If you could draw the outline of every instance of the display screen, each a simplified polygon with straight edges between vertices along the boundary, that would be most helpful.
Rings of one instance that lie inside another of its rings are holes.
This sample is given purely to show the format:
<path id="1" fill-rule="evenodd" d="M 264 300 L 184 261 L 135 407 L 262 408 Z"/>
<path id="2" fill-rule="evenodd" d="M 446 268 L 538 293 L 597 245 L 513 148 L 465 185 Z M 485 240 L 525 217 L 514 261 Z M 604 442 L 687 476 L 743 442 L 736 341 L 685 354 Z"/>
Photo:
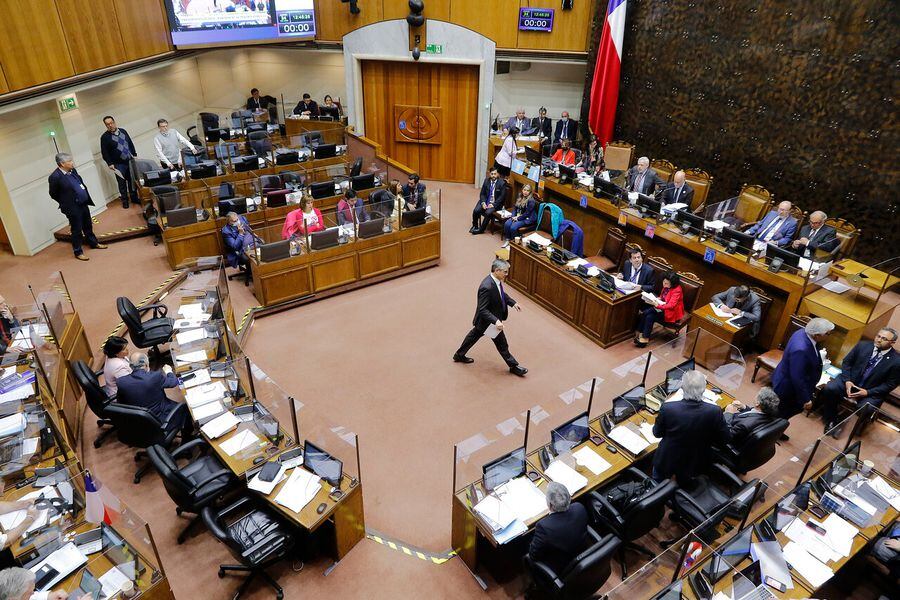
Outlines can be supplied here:
<path id="1" fill-rule="evenodd" d="M 534 8 L 529 8 L 521 7 L 519 17 L 519 30 L 528 31 L 536 31 L 551 32 L 553 27 L 554 13 L 554 9 Z"/>
<path id="2" fill-rule="evenodd" d="M 168 14 L 173 44 L 179 48 L 203 46 L 219 46 L 232 44 L 273 42 L 303 38 L 313 38 L 316 32 L 314 0 L 165 0 Z"/>

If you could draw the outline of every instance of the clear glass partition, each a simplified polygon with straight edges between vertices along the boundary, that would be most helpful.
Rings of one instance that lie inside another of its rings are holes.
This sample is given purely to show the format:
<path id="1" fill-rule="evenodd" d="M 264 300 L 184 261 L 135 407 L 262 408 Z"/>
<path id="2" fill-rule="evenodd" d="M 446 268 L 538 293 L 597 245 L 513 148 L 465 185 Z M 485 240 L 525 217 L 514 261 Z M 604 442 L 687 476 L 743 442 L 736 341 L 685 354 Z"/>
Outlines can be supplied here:
<path id="1" fill-rule="evenodd" d="M 520 468 L 527 470 L 525 463 L 525 434 L 528 421 L 527 412 L 511 415 L 507 418 L 467 437 L 454 444 L 453 491 L 471 508 L 487 494 L 483 478 L 485 469 L 490 470 L 490 465 L 496 464 L 502 467 L 504 463 L 508 463 L 511 470 Z"/>
<path id="2" fill-rule="evenodd" d="M 50 327 L 49 332 L 45 332 L 42 328 L 38 327 L 36 332 L 40 335 L 51 335 L 55 337 L 58 345 L 68 323 L 75 311 L 73 304 L 62 273 L 58 271 L 51 274 L 43 284 L 36 286 L 29 286 L 37 305 L 46 317 L 46 322 Z"/>
<path id="3" fill-rule="evenodd" d="M 345 494 L 362 480 L 359 461 L 358 435 L 348 426 L 331 422 L 325 411 L 294 400 L 295 417 L 304 449 L 304 464 L 306 468 L 322 478 L 328 486 L 333 500 L 341 499 L 335 488 Z"/>
<path id="4" fill-rule="evenodd" d="M 605 594 L 609 600 L 631 600 L 669 597 L 660 594 L 664 591 L 673 590 L 673 588 L 681 589 L 679 578 L 681 574 L 691 567 L 695 562 L 711 555 L 712 551 L 709 547 L 685 537 L 657 556 L 635 572 L 624 581 Z M 674 590 L 671 598 L 683 598 Z"/>
<path id="5" fill-rule="evenodd" d="M 261 202 L 256 200 L 262 196 L 259 185 L 259 178 L 251 173 L 247 173 L 245 178 L 238 179 L 234 181 L 224 181 L 218 184 L 207 187 L 203 206 L 209 210 L 218 218 L 224 218 L 228 212 L 235 212 L 239 214 L 252 213 L 262 208 Z"/>
<path id="6" fill-rule="evenodd" d="M 441 209 L 441 189 L 426 189 L 426 202 L 423 207 L 413 197 L 405 197 L 399 202 L 401 215 L 400 224 L 400 229 L 406 229 L 422 225 L 434 219 L 440 219 Z"/>
<path id="7" fill-rule="evenodd" d="M 748 382 L 746 365 L 743 355 L 739 349 L 705 330 L 698 328 L 687 332 L 653 349 L 653 357 L 661 359 L 664 363 L 699 369 L 706 376 L 710 385 L 734 395 L 738 393 L 743 385 Z"/>

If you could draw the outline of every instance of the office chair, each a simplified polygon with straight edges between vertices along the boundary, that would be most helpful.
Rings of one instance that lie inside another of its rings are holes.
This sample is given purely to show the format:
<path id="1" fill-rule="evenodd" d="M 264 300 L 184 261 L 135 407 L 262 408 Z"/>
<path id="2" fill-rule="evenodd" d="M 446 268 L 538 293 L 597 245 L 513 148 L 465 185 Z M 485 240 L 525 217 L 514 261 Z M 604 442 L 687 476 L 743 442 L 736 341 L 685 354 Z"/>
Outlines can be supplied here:
<path id="1" fill-rule="evenodd" d="M 310 131 L 305 133 L 301 136 L 306 146 L 310 146 L 314 147 L 319 145 L 323 141 L 323 137 L 321 132 L 317 131 Z"/>
<path id="2" fill-rule="evenodd" d="M 152 304 L 144 306 L 139 309 L 126 297 L 118 297 L 116 302 L 118 314 L 128 329 L 132 342 L 140 349 L 152 348 L 152 352 L 156 357 L 160 357 L 159 345 L 169 342 L 173 334 L 174 320 L 167 317 L 167 307 L 162 304 Z M 153 311 L 151 318 L 145 321 L 141 321 L 141 315 L 149 310 Z"/>
<path id="3" fill-rule="evenodd" d="M 617 536 L 623 542 L 618 549 L 618 554 L 623 580 L 628 577 L 625 556 L 626 549 L 631 549 L 653 559 L 656 553 L 641 545 L 634 542 L 656 528 L 660 523 L 665 513 L 665 503 L 675 493 L 676 485 L 673 481 L 668 480 L 655 484 L 641 496 L 632 500 L 627 509 L 621 512 L 608 501 L 606 489 L 592 492 L 589 497 L 594 525 L 602 526 Z M 652 481 L 646 474 L 631 466 L 617 479 L 616 483 L 627 481 L 642 483 Z"/>
<path id="4" fill-rule="evenodd" d="M 556 599 L 590 599 L 607 580 L 611 573 L 610 559 L 620 544 L 619 539 L 610 533 L 602 538 L 589 526 L 586 531 L 593 541 L 592 545 L 577 556 L 558 574 L 550 566 L 527 555 L 522 559 L 527 571 L 531 574 L 533 585 L 549 597 Z"/>
<path id="5" fill-rule="evenodd" d="M 293 171 L 284 171 L 280 173 L 284 188 L 293 186 L 302 187 L 306 185 L 306 177 L 301 173 Z"/>
<path id="6" fill-rule="evenodd" d="M 206 145 L 200 141 L 198 134 L 197 135 L 198 129 L 196 125 L 188 127 L 186 131 L 186 136 L 193 145 L 200 147 Z"/>
<path id="7" fill-rule="evenodd" d="M 190 530 L 201 521 L 200 511 L 226 494 L 236 484 L 236 479 L 231 471 L 227 469 L 214 457 L 207 454 L 209 447 L 203 439 L 195 439 L 180 446 L 171 452 L 162 446 L 154 445 L 146 449 L 151 463 L 162 479 L 167 492 L 176 505 L 176 514 L 180 517 L 184 512 L 195 515 L 178 535 L 177 543 L 182 544 Z M 190 454 L 197 448 L 202 454 L 190 462 Z M 179 467 L 178 459 L 188 459 L 187 465 Z"/>
<path id="8" fill-rule="evenodd" d="M 256 576 L 262 577 L 276 592 L 276 597 L 280 600 L 284 597 L 283 591 L 276 580 L 269 575 L 265 570 L 285 557 L 295 544 L 294 537 L 282 523 L 261 507 L 257 507 L 250 497 L 244 496 L 223 509 L 217 510 L 210 506 L 203 508 L 201 513 L 208 530 L 220 541 L 225 544 L 241 564 L 221 564 L 218 571 L 218 577 L 223 579 L 227 571 L 245 572 L 249 573 L 232 599 L 237 600 L 243 596 Z"/>
<path id="9" fill-rule="evenodd" d="M 136 189 L 140 184 L 140 180 L 147 172 L 160 170 L 161 166 L 154 160 L 142 158 L 133 158 L 130 162 L 130 169 L 132 180 Z"/>
<path id="10" fill-rule="evenodd" d="M 99 448 L 108 436 L 116 430 L 107 412 L 107 406 L 115 400 L 115 395 L 109 396 L 99 382 L 98 378 L 102 371 L 94 373 L 83 360 L 72 360 L 70 365 L 80 386 L 84 392 L 87 405 L 97 418 L 98 435 L 93 444 L 94 448 Z M 106 425 L 109 429 L 103 430 Z"/>
<path id="11" fill-rule="evenodd" d="M 283 189 L 283 185 L 282 178 L 278 175 L 262 175 L 259 179 L 260 187 L 263 192 L 278 190 Z"/>
<path id="12" fill-rule="evenodd" d="M 177 187 L 170 185 L 160 185 L 151 188 L 151 192 L 156 199 L 157 208 L 160 215 L 165 215 L 167 211 L 181 208 L 180 195 L 180 191 Z"/>
<path id="13" fill-rule="evenodd" d="M 173 408 L 162 422 L 148 410 L 142 407 L 113 402 L 108 405 L 106 410 L 116 430 L 119 441 L 131 447 L 145 449 L 155 445 L 166 447 L 171 447 L 183 424 L 188 417 L 186 404 L 179 404 Z M 142 477 L 151 466 L 151 462 L 146 462 L 136 470 L 133 479 L 135 484 L 140 483 Z M 148 456 L 146 451 L 138 450 L 134 456 L 135 463 L 139 463 Z"/>
<path id="14" fill-rule="evenodd" d="M 266 158 L 272 150 L 272 144 L 266 131 L 253 131 L 248 133 L 248 142 L 251 152 L 261 158 Z"/>
<path id="15" fill-rule="evenodd" d="M 755 428 L 747 439 L 738 448 L 728 443 L 723 447 L 713 447 L 714 461 L 722 464 L 735 473 L 743 475 L 763 465 L 773 457 L 776 451 L 776 445 L 780 437 L 786 430 L 789 424 L 787 419 L 780 418 Z"/>
<path id="16" fill-rule="evenodd" d="M 361 172 L 363 161 L 362 157 L 358 157 L 354 162 L 351 168 L 349 175 L 351 177 L 360 176 Z"/>

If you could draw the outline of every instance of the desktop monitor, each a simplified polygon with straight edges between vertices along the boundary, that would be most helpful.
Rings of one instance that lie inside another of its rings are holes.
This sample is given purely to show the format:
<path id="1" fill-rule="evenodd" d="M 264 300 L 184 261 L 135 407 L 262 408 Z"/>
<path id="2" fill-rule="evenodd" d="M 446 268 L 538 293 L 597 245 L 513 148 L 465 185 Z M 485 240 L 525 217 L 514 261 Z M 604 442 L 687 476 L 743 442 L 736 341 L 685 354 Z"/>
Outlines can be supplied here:
<path id="1" fill-rule="evenodd" d="M 484 488 L 489 492 L 506 483 L 506 482 L 526 474 L 525 450 L 524 446 L 518 448 L 499 458 L 482 466 Z"/>
<path id="2" fill-rule="evenodd" d="M 320 144 L 314 148 L 313 153 L 315 159 L 319 159 L 335 157 L 337 153 L 337 149 L 336 145 L 332 144 Z"/>
<path id="3" fill-rule="evenodd" d="M 238 157 L 232 160 L 232 165 L 235 172 L 247 172 L 259 167 L 259 158 L 255 155 L 251 156 L 246 156 Z"/>
<path id="4" fill-rule="evenodd" d="M 559 455 L 569 451 L 590 437 L 590 431 L 588 423 L 588 416 L 587 412 L 583 412 L 565 423 L 557 427 L 551 431 L 551 443 L 554 455 Z"/>
<path id="5" fill-rule="evenodd" d="M 781 267 L 785 265 L 798 269 L 801 257 L 800 255 L 782 248 L 775 244 L 769 243 L 766 248 L 766 256 L 769 260 L 770 270 L 776 271 L 781 270 Z"/>
<path id="6" fill-rule="evenodd" d="M 638 385 L 620 395 L 613 399 L 612 416 L 613 423 L 619 423 L 633 415 L 644 405 L 645 387 L 641 385 Z"/>
<path id="7" fill-rule="evenodd" d="M 755 240 L 754 236 L 725 226 L 722 230 L 720 235 L 724 245 L 726 253 L 733 253 L 739 250 L 743 253 L 748 254 L 752 254 Z"/>
<path id="8" fill-rule="evenodd" d="M 528 162 L 533 164 L 540 165 L 542 164 L 543 157 L 540 151 L 534 149 L 528 146 L 525 146 L 525 155 Z"/>
<path id="9" fill-rule="evenodd" d="M 403 212 L 401 216 L 401 225 L 403 228 L 422 225 L 425 223 L 427 215 L 427 207 L 423 207 L 421 208 Z"/>
<path id="10" fill-rule="evenodd" d="M 370 189 L 375 187 L 375 176 L 374 172 L 369 174 L 353 176 L 350 181 L 351 187 L 354 191 L 358 191 Z"/>
<path id="11" fill-rule="evenodd" d="M 325 181 L 327 182 L 312 183 L 310 186 L 310 193 L 314 199 L 320 199 L 335 196 L 335 185 L 333 181 Z"/>
<path id="12" fill-rule="evenodd" d="M 659 215 L 661 211 L 661 201 L 656 199 L 652 196 L 642 194 L 638 194 L 638 197 L 636 201 L 636 205 L 642 215 L 646 212 L 656 215 Z"/>
<path id="13" fill-rule="evenodd" d="M 750 555 L 753 527 L 747 527 L 731 540 L 720 548 L 717 554 L 713 555 L 709 561 L 702 569 L 713 584 L 720 580 L 723 576 L 739 564 Z"/>
<path id="14" fill-rule="evenodd" d="M 274 190 L 270 191 L 265 194 L 267 208 L 272 208 L 283 207 L 287 205 L 287 195 L 293 193 L 293 190 L 289 189 L 283 189 L 279 190 Z"/>
<path id="15" fill-rule="evenodd" d="M 185 168 L 193 167 L 204 163 L 202 156 L 199 154 L 193 154 L 186 152 L 182 155 L 183 157 L 183 164 Z"/>
<path id="16" fill-rule="evenodd" d="M 339 239 L 340 227 L 332 227 L 321 231 L 314 232 L 310 234 L 310 248 L 313 250 L 320 250 L 333 247 L 339 245 Z"/>
<path id="17" fill-rule="evenodd" d="M 224 200 L 219 200 L 218 205 L 218 212 L 220 217 L 224 217 L 230 212 L 234 212 L 237 214 L 245 214 L 247 211 L 247 202 L 246 198 L 240 197 L 238 198 L 232 198 Z"/>
<path id="18" fill-rule="evenodd" d="M 217 167 L 215 162 L 207 161 L 203 161 L 190 168 L 189 171 L 191 179 L 199 179 L 213 177 L 217 176 Z"/>
<path id="19" fill-rule="evenodd" d="M 278 148 L 275 152 L 275 161 L 276 165 L 287 165 L 299 163 L 299 153 L 295 150 Z"/>
<path id="20" fill-rule="evenodd" d="M 679 226 L 684 233 L 694 232 L 698 233 L 704 231 L 705 227 L 705 220 L 702 216 L 694 214 L 687 209 L 683 209 L 676 212 L 673 216 L 673 222 Z"/>
<path id="21" fill-rule="evenodd" d="M 681 388 L 681 381 L 685 372 L 696 369 L 695 360 L 691 358 L 666 371 L 666 396 L 671 395 Z"/>
<path id="22" fill-rule="evenodd" d="M 616 202 L 621 198 L 623 191 L 618 185 L 600 176 L 595 176 L 594 181 L 595 197 L 604 197 L 613 201 Z"/>
<path id="23" fill-rule="evenodd" d="M 342 475 L 342 462 L 323 450 L 306 440 L 304 443 L 303 460 L 304 466 L 333 486 L 339 486 Z"/>
<path id="24" fill-rule="evenodd" d="M 563 164 L 559 164 L 560 181 L 570 182 L 576 180 L 576 173 L 575 168 Z"/>
<path id="25" fill-rule="evenodd" d="M 713 587 L 704 574 L 702 570 L 700 570 L 689 575 L 687 579 L 690 586 L 699 600 L 712 600 L 714 594 Z"/>
<path id="26" fill-rule="evenodd" d="M 153 187 L 161 185 L 170 185 L 172 182 L 171 171 L 168 169 L 162 169 L 164 170 L 150 171 L 145 172 L 144 177 L 144 187 Z"/>
<path id="27" fill-rule="evenodd" d="M 384 225 L 385 219 L 381 217 L 359 223 L 358 232 L 358 237 L 362 239 L 375 237 L 384 233 Z"/>
<path id="28" fill-rule="evenodd" d="M 338 107 L 335 105 L 329 106 L 323 105 L 319 105 L 320 116 L 320 120 L 327 120 L 323 117 L 329 117 L 333 120 L 339 120 L 340 116 Z"/>
<path id="29" fill-rule="evenodd" d="M 167 227 L 177 227 L 198 223 L 197 213 L 197 209 L 193 207 L 188 207 L 186 208 L 179 208 L 166 211 L 166 223 Z"/>

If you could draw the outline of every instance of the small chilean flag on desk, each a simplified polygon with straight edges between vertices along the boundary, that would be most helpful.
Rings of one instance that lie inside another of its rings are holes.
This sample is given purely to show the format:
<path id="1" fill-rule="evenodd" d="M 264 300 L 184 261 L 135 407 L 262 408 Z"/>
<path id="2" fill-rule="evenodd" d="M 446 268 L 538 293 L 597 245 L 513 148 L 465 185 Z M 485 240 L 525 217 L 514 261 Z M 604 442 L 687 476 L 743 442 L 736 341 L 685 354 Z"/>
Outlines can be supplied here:
<path id="1" fill-rule="evenodd" d="M 118 519 L 121 508 L 117 498 L 109 492 L 107 488 L 103 487 L 99 480 L 93 478 L 86 470 L 84 476 L 86 502 L 85 515 L 85 520 L 92 523 L 101 523 L 112 524 L 113 521 Z"/>
<path id="2" fill-rule="evenodd" d="M 589 118 L 589 125 L 603 148 L 613 137 L 614 123 L 619 89 L 627 0 L 609 0 L 608 7 L 599 43 L 591 90 Z"/>

